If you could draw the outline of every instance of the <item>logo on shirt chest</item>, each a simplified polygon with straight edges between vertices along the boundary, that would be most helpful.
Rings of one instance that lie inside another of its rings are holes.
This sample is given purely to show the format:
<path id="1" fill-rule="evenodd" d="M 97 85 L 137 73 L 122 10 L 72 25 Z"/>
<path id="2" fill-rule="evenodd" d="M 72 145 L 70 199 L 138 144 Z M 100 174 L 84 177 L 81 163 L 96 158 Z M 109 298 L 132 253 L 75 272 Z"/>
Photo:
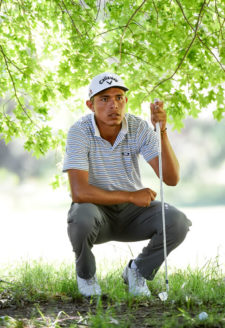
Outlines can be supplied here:
<path id="1" fill-rule="evenodd" d="M 130 154 L 130 152 L 122 152 L 122 155 L 125 156 L 129 156 Z"/>

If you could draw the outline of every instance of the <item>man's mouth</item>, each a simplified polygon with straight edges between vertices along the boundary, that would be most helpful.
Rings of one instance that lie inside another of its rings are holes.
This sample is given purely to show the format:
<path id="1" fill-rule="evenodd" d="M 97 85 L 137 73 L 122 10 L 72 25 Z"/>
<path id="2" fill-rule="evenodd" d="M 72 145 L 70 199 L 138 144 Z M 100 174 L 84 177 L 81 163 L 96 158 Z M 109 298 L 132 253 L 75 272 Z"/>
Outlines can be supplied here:
<path id="1" fill-rule="evenodd" d="M 112 113 L 112 114 L 107 115 L 112 118 L 116 118 L 120 117 L 120 114 L 116 113 Z"/>

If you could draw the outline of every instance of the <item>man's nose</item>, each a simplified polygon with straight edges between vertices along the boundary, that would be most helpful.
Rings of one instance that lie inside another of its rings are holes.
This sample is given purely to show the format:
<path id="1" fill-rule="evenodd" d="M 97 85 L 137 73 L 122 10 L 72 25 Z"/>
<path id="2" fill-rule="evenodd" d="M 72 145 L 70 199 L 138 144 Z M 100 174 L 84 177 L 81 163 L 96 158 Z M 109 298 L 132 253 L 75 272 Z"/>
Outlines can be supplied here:
<path id="1" fill-rule="evenodd" d="M 113 108 L 118 108 L 118 104 L 116 100 L 117 99 L 111 98 L 110 101 L 110 107 Z"/>

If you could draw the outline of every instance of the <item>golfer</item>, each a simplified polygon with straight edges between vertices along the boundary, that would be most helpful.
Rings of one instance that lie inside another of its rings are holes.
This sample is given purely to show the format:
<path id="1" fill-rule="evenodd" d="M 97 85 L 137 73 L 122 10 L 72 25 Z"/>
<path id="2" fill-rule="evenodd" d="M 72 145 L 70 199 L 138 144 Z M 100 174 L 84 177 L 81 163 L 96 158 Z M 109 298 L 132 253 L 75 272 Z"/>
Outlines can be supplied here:
<path id="1" fill-rule="evenodd" d="M 130 260 L 123 273 L 123 280 L 128 284 L 130 293 L 136 296 L 151 296 L 145 279 L 152 280 L 160 267 L 164 260 L 162 216 L 161 202 L 156 200 L 156 192 L 149 187 L 144 187 L 141 180 L 138 161 L 141 154 L 150 166 L 159 177 L 157 134 L 147 121 L 126 112 L 126 106 L 128 99 L 126 95 L 127 88 L 122 80 L 118 75 L 106 72 L 94 77 L 89 86 L 89 98 L 86 103 L 91 112 L 73 124 L 68 133 L 67 143 L 63 171 L 68 173 L 71 191 L 72 202 L 68 215 L 68 235 L 75 253 L 77 281 L 79 292 L 85 296 L 101 295 L 101 290 L 96 275 L 96 267 L 95 258 L 92 252 L 93 245 L 111 241 L 130 242 L 146 240 L 146 246 L 136 258 Z M 153 128 L 160 121 L 161 133 L 163 172 L 164 183 L 174 187 L 179 182 L 179 164 L 168 138 L 166 125 L 167 118 L 162 101 L 150 105 Z M 167 250 L 168 254 L 183 241 L 191 224 L 184 214 L 169 204 L 165 204 Z"/>

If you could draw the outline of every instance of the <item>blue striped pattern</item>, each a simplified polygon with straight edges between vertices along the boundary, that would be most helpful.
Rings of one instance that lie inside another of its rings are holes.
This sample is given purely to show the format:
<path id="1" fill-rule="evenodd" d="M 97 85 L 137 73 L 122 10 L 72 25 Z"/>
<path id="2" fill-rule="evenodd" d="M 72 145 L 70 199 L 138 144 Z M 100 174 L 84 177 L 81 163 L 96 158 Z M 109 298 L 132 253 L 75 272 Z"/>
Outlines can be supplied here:
<path id="1" fill-rule="evenodd" d="M 113 146 L 107 141 L 101 138 L 100 134 L 95 122 L 93 113 L 85 116 L 75 123 L 70 129 L 68 133 L 66 152 L 64 161 L 63 170 L 65 172 L 69 169 L 76 169 L 89 171 L 89 183 L 104 190 L 119 190 L 134 191 L 143 188 L 140 175 L 138 160 L 141 153 L 147 162 L 158 155 L 157 136 L 155 132 L 149 127 L 148 123 L 140 118 L 128 113 L 125 116 L 121 130 Z"/>

